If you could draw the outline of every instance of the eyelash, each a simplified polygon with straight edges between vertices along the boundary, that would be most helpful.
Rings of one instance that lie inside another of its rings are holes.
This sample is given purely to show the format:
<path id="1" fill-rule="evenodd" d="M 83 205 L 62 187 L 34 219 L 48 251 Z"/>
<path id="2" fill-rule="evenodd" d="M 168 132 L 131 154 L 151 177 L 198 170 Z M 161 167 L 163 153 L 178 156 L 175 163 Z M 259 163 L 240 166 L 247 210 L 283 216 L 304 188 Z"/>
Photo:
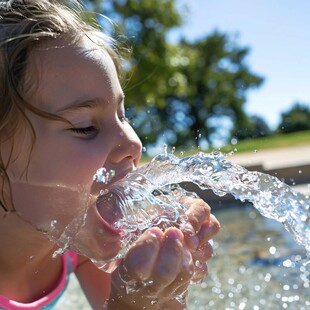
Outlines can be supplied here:
<path id="1" fill-rule="evenodd" d="M 125 123 L 126 122 L 130 124 L 131 122 L 131 120 L 124 116 L 120 116 L 122 117 L 119 117 L 119 120 L 123 123 Z"/>
<path id="2" fill-rule="evenodd" d="M 87 126 L 89 127 L 77 128 L 70 128 L 71 131 L 77 134 L 82 135 L 88 136 L 89 135 L 95 134 L 98 130 L 96 127 L 92 126 Z M 132 122 L 128 118 L 124 116 L 120 116 L 119 119 L 122 123 L 126 123 L 130 124 Z"/>
<path id="3" fill-rule="evenodd" d="M 90 135 L 95 133 L 96 131 L 97 133 L 97 128 L 96 128 L 93 126 L 87 126 L 89 127 L 81 128 L 71 128 L 70 130 L 75 133 L 82 135 Z"/>

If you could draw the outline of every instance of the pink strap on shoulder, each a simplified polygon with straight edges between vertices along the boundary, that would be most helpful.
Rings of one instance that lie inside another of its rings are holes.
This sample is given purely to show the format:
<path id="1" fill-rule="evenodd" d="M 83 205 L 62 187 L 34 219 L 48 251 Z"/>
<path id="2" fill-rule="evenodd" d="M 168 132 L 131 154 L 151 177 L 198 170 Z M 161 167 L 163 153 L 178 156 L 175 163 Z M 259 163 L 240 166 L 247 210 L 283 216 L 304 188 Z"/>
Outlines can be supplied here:
<path id="1" fill-rule="evenodd" d="M 61 275 L 55 288 L 49 293 L 40 299 L 30 303 L 22 303 L 14 301 L 9 299 L 4 296 L 0 295 L 0 308 L 8 309 L 12 310 L 29 309 L 39 309 L 44 307 L 57 298 L 65 288 L 67 281 L 67 276 L 70 272 L 68 268 L 67 257 L 69 256 L 71 264 L 72 270 L 70 271 L 74 272 L 77 266 L 78 260 L 78 254 L 71 252 L 67 252 L 62 256 L 62 260 L 63 266 Z"/>
<path id="2" fill-rule="evenodd" d="M 72 266 L 72 271 L 74 272 L 76 269 L 78 262 L 78 254 L 74 252 L 70 251 L 68 251 L 68 255 L 69 254 Z"/>

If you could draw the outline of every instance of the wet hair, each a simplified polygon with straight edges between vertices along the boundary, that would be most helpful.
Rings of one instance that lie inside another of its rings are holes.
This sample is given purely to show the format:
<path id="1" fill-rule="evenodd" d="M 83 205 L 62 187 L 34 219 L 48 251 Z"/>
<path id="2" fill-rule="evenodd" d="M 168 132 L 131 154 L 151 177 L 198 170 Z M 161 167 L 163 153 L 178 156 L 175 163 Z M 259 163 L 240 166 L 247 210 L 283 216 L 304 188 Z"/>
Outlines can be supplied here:
<path id="1" fill-rule="evenodd" d="M 59 116 L 54 115 L 36 108 L 24 99 L 25 89 L 25 74 L 27 67 L 27 60 L 33 48 L 38 45 L 42 46 L 45 42 L 53 40 L 65 39 L 68 44 L 73 44 L 79 41 L 85 35 L 92 39 L 107 51 L 113 60 L 118 74 L 120 71 L 120 63 L 119 58 L 115 50 L 115 42 L 109 37 L 98 30 L 98 25 L 92 26 L 83 20 L 83 14 L 86 16 L 82 5 L 76 0 L 10 0 L 6 1 L 0 0 L 0 145 L 4 142 L 10 140 L 14 135 L 21 121 L 28 126 L 32 135 L 33 145 L 35 142 L 35 133 L 30 122 L 27 117 L 25 111 L 29 110 L 36 114 L 49 119 L 59 119 Z M 4 185 L 4 180 L 8 181 L 6 170 L 10 162 L 11 158 L 4 164 L 0 149 L 0 182 L 2 178 L 2 188 Z M 0 198 L 0 205 L 7 211 L 4 203 Z"/>

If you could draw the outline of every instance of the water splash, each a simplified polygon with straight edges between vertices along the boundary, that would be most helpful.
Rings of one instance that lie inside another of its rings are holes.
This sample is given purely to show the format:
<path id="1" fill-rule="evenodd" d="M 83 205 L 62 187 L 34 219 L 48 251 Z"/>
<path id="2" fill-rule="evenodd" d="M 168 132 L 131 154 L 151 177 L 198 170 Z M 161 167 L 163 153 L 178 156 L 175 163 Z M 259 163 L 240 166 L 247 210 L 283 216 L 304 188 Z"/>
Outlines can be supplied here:
<path id="1" fill-rule="evenodd" d="M 120 205 L 122 217 L 114 222 L 115 227 L 124 231 L 122 254 L 116 257 L 121 258 L 126 252 L 132 242 L 147 228 L 160 225 L 166 227 L 174 225 L 181 228 L 186 219 L 184 207 L 176 199 L 185 194 L 185 190 L 175 185 L 184 182 L 191 182 L 196 184 L 202 189 L 210 189 L 218 196 L 229 194 L 242 201 L 249 201 L 264 216 L 281 222 L 284 226 L 293 236 L 297 243 L 303 246 L 310 256 L 310 197 L 294 191 L 290 187 L 273 176 L 258 172 L 251 172 L 242 167 L 227 160 L 228 155 L 219 152 L 209 153 L 200 152 L 192 156 L 185 157 L 180 159 L 172 154 L 166 153 L 157 156 L 149 163 L 129 174 L 122 180 L 114 184 L 108 191 L 98 198 L 98 209 L 105 208 L 109 205 Z"/>

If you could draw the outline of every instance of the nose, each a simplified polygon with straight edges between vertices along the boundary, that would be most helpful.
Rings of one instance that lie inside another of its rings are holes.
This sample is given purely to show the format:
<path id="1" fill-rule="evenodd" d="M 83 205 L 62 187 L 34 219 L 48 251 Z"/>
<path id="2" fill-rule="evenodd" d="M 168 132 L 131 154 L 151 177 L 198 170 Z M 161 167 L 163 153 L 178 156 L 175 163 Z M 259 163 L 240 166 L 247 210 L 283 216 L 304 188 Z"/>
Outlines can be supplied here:
<path id="1" fill-rule="evenodd" d="M 111 164 L 116 165 L 120 164 L 120 163 L 128 161 L 129 162 L 133 162 L 135 166 L 137 166 L 141 156 L 142 148 L 142 143 L 133 129 L 129 124 L 122 124 L 121 127 L 118 127 L 115 132 L 113 144 L 112 149 L 109 155 L 109 160 Z"/>

